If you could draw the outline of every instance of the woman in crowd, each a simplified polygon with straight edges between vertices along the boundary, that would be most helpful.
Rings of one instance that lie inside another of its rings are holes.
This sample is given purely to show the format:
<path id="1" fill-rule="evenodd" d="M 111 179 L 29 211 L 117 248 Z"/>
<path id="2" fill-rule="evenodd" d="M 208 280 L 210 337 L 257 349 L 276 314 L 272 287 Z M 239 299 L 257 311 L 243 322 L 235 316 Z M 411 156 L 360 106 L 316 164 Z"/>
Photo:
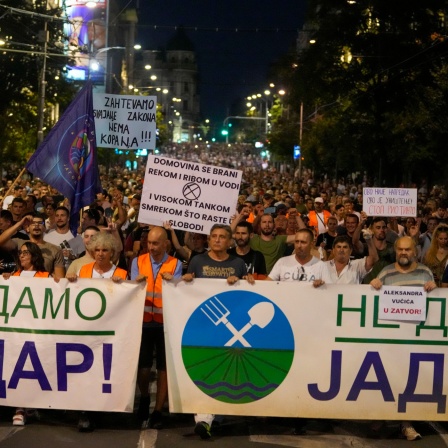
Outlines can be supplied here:
<path id="1" fill-rule="evenodd" d="M 82 266 L 77 273 L 66 277 L 70 281 L 76 281 L 77 277 L 84 278 L 110 278 L 117 283 L 127 279 L 127 271 L 116 266 L 113 262 L 117 254 L 117 241 L 113 236 L 105 232 L 99 232 L 91 238 L 89 249 L 93 255 L 95 261 Z"/>
<path id="2" fill-rule="evenodd" d="M 430 246 L 424 258 L 423 263 L 430 268 L 433 273 L 436 284 L 440 287 L 442 283 L 442 279 L 448 259 L 448 225 L 444 224 L 439 224 L 434 231 L 432 237 Z"/>
<path id="3" fill-rule="evenodd" d="M 22 245 L 18 251 L 18 270 L 13 273 L 3 273 L 3 278 L 6 280 L 13 276 L 28 277 L 49 278 L 49 273 L 45 271 L 44 262 L 41 250 L 37 244 L 31 242 L 27 242 Z M 13 417 L 13 426 L 24 426 L 26 422 L 27 418 L 34 416 L 38 412 L 34 409 L 17 408 L 14 416 Z"/>
<path id="4" fill-rule="evenodd" d="M 65 277 L 73 283 L 77 278 L 110 279 L 117 283 L 127 279 L 127 271 L 116 266 L 113 262 L 117 254 L 117 240 L 111 235 L 104 232 L 99 232 L 92 237 L 89 244 L 89 250 L 93 255 L 95 261 L 82 266 L 79 270 L 77 274 L 69 274 Z M 95 426 L 91 414 L 86 412 L 82 412 L 78 422 L 78 430 L 81 432 L 89 432 L 95 430 Z"/>

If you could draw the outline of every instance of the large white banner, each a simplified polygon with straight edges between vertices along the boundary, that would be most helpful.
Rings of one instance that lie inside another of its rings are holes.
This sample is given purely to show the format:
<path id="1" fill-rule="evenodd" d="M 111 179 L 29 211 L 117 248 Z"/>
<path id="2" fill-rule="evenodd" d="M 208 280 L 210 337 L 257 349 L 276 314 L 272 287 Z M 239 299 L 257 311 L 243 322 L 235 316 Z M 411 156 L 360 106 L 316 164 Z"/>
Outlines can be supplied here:
<path id="1" fill-rule="evenodd" d="M 157 98 L 153 96 L 118 95 L 94 93 L 93 98 L 96 138 L 97 146 L 108 148 L 137 149 L 154 149 L 156 141 L 156 112 Z"/>
<path id="2" fill-rule="evenodd" d="M 150 155 L 148 158 L 139 214 L 139 222 L 156 225 L 162 225 L 164 221 L 170 221 L 173 228 L 207 234 L 212 226 L 217 223 L 229 225 L 231 216 L 235 213 L 242 175 L 242 171 L 228 168 L 220 167 Z"/>
<path id="3" fill-rule="evenodd" d="M 0 327 L 0 404 L 5 406 L 60 409 L 132 412 L 134 399 L 136 375 L 141 333 L 145 291 L 145 285 L 132 282 L 114 283 L 110 280 L 91 279 L 78 279 L 75 284 L 63 279 L 58 283 L 51 279 L 12 277 L 6 281 L 0 277 L 1 322 Z"/>
<path id="4" fill-rule="evenodd" d="M 447 289 L 437 289 L 427 295 L 427 321 L 402 321 L 398 312 L 396 321 L 379 321 L 379 293 L 366 285 L 326 285 L 317 289 L 307 282 L 258 282 L 253 286 L 241 281 L 229 287 L 225 280 L 196 279 L 191 283 L 165 283 L 163 287 L 170 409 L 174 412 L 238 415 L 354 419 L 423 420 L 446 420 L 447 375 L 445 358 L 447 351 L 446 301 Z M 395 308 L 400 309 L 402 304 L 398 298 Z"/>

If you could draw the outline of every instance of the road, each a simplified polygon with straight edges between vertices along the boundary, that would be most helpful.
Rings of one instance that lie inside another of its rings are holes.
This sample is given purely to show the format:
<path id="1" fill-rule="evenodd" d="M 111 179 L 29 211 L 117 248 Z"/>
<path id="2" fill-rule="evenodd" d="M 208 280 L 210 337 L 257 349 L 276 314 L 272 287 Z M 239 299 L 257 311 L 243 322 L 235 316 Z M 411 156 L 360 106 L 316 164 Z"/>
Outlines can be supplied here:
<path id="1" fill-rule="evenodd" d="M 369 422 L 359 421 L 315 420 L 308 423 L 306 436 L 292 436 L 293 423 L 290 419 L 270 418 L 259 418 L 225 417 L 210 441 L 203 441 L 193 434 L 193 417 L 189 415 L 173 415 L 166 419 L 164 429 L 158 431 L 149 429 L 145 430 L 139 429 L 133 415 L 116 413 L 101 413 L 97 415 L 98 421 L 97 429 L 91 433 L 79 433 L 77 429 L 78 413 L 71 411 L 40 410 L 40 420 L 31 422 L 23 427 L 12 427 L 11 422 L 14 409 L 3 407 L 0 411 L 0 448 L 71 448 L 75 447 L 90 448 L 170 448 L 203 446 L 210 443 L 223 448 L 256 448 L 289 447 L 312 448 L 394 448 L 409 447 L 409 442 L 398 437 L 398 424 L 388 421 L 378 433 L 372 433 Z M 416 428 L 424 436 L 422 441 L 412 442 L 414 447 L 446 448 L 448 444 L 448 425 L 427 422 L 415 424 Z"/>

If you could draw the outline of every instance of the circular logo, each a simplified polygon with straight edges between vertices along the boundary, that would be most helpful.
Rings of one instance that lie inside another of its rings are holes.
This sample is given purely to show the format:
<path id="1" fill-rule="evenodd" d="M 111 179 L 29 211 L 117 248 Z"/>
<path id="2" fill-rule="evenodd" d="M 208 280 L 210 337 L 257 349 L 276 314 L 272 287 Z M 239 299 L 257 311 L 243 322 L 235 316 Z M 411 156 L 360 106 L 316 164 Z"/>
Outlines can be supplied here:
<path id="1" fill-rule="evenodd" d="M 285 379 L 290 369 L 294 355 L 294 339 L 293 332 L 288 320 L 280 308 L 264 296 L 248 291 L 228 291 L 216 295 L 203 302 L 191 315 L 184 329 L 182 340 L 182 356 L 184 365 L 191 380 L 202 392 L 219 401 L 236 404 L 247 403 L 262 399 L 272 393 Z"/>
<path id="2" fill-rule="evenodd" d="M 193 182 L 189 182 L 191 183 L 188 183 L 183 187 L 182 192 L 185 198 L 189 200 L 194 200 L 198 199 L 201 195 L 201 189 L 199 185 Z"/>

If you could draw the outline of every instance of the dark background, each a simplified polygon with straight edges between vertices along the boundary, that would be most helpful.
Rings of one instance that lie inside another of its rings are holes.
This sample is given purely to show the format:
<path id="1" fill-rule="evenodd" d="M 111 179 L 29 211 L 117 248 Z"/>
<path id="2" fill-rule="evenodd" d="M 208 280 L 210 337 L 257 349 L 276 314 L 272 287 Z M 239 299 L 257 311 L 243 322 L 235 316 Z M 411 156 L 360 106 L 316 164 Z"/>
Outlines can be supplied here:
<path id="1" fill-rule="evenodd" d="M 138 6 L 139 22 L 137 26 L 137 42 L 141 43 L 143 49 L 158 49 L 165 46 L 170 38 L 174 35 L 176 26 L 183 26 L 194 45 L 199 65 L 201 105 L 202 116 L 215 122 L 223 120 L 231 111 L 232 105 L 238 103 L 245 104 L 245 96 L 262 91 L 269 85 L 268 73 L 270 65 L 294 46 L 297 34 L 303 23 L 306 0 L 140 0 L 138 5 L 124 1 L 122 5 Z"/>

